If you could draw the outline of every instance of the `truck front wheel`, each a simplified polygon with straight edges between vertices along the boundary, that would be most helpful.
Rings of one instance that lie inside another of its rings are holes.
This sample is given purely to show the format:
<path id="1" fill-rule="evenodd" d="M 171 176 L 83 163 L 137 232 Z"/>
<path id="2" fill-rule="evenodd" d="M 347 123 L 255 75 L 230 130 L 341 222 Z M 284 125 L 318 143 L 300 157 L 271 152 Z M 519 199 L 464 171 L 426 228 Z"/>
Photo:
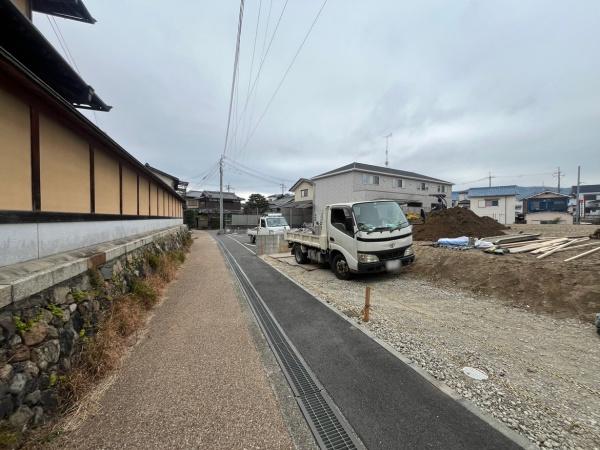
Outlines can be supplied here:
<path id="1" fill-rule="evenodd" d="M 302 249 L 300 245 L 295 245 L 294 248 L 294 253 L 295 259 L 298 264 L 305 264 L 308 262 L 308 258 L 306 253 L 302 252 Z"/>
<path id="2" fill-rule="evenodd" d="M 338 253 L 333 257 L 331 265 L 334 273 L 338 279 L 345 280 L 349 280 L 351 277 L 351 273 L 348 265 L 343 255 Z"/>

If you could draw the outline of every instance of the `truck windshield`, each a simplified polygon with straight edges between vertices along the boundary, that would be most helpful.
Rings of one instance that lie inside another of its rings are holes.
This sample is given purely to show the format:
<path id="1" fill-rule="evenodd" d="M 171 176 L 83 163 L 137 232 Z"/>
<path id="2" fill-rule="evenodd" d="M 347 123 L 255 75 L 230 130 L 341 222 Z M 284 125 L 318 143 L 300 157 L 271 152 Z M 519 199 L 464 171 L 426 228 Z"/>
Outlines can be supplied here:
<path id="1" fill-rule="evenodd" d="M 283 227 L 288 225 L 284 217 L 271 217 L 266 219 L 267 221 L 267 226 L 270 227 Z"/>
<path id="2" fill-rule="evenodd" d="M 353 206 L 353 210 L 359 231 L 371 232 L 376 231 L 391 231 L 408 226 L 408 222 L 401 208 L 396 202 L 385 201 L 377 202 L 360 203 Z"/>

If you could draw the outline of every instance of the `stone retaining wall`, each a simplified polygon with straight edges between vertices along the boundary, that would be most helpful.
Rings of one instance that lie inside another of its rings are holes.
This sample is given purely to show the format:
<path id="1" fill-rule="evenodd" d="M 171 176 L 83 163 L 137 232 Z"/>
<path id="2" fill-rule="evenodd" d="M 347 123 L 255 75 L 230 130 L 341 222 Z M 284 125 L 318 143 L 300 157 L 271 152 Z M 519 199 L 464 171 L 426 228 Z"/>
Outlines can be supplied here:
<path id="1" fill-rule="evenodd" d="M 0 425 L 8 423 L 13 429 L 22 430 L 26 427 L 39 425 L 56 412 L 59 405 L 58 385 L 62 377 L 69 373 L 73 358 L 95 332 L 112 299 L 130 291 L 132 279 L 146 276 L 151 270 L 147 262 L 150 255 L 158 255 L 169 251 L 183 249 L 190 234 L 184 226 L 140 238 L 144 245 L 129 245 L 129 251 L 121 241 L 118 245 L 124 251 L 116 251 L 117 246 L 105 245 L 106 251 L 85 258 L 88 268 L 82 273 L 7 304 L 0 311 Z"/>

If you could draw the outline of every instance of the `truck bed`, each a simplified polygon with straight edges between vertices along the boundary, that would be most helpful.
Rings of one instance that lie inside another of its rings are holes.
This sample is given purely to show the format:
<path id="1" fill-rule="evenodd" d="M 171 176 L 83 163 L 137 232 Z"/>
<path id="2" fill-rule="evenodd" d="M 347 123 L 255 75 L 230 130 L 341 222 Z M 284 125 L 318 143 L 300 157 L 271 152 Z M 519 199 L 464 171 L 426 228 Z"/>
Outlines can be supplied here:
<path id="1" fill-rule="evenodd" d="M 298 243 L 305 246 L 326 250 L 327 248 L 327 243 L 326 236 L 321 234 L 322 235 L 313 234 L 308 232 L 300 231 L 286 231 L 284 236 L 285 240 L 289 242 Z"/>

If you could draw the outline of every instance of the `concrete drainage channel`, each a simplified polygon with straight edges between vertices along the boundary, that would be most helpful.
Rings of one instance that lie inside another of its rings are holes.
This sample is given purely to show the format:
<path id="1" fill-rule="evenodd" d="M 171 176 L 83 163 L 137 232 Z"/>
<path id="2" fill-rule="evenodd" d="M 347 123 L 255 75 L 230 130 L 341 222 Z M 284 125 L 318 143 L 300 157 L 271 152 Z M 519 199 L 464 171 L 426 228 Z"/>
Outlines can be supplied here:
<path id="1" fill-rule="evenodd" d="M 221 241 L 217 239 L 218 244 L 249 303 L 250 307 L 278 362 L 293 392 L 299 406 L 320 448 L 331 450 L 354 449 L 366 449 L 354 431 L 288 338 L 264 302 L 232 255 Z"/>

